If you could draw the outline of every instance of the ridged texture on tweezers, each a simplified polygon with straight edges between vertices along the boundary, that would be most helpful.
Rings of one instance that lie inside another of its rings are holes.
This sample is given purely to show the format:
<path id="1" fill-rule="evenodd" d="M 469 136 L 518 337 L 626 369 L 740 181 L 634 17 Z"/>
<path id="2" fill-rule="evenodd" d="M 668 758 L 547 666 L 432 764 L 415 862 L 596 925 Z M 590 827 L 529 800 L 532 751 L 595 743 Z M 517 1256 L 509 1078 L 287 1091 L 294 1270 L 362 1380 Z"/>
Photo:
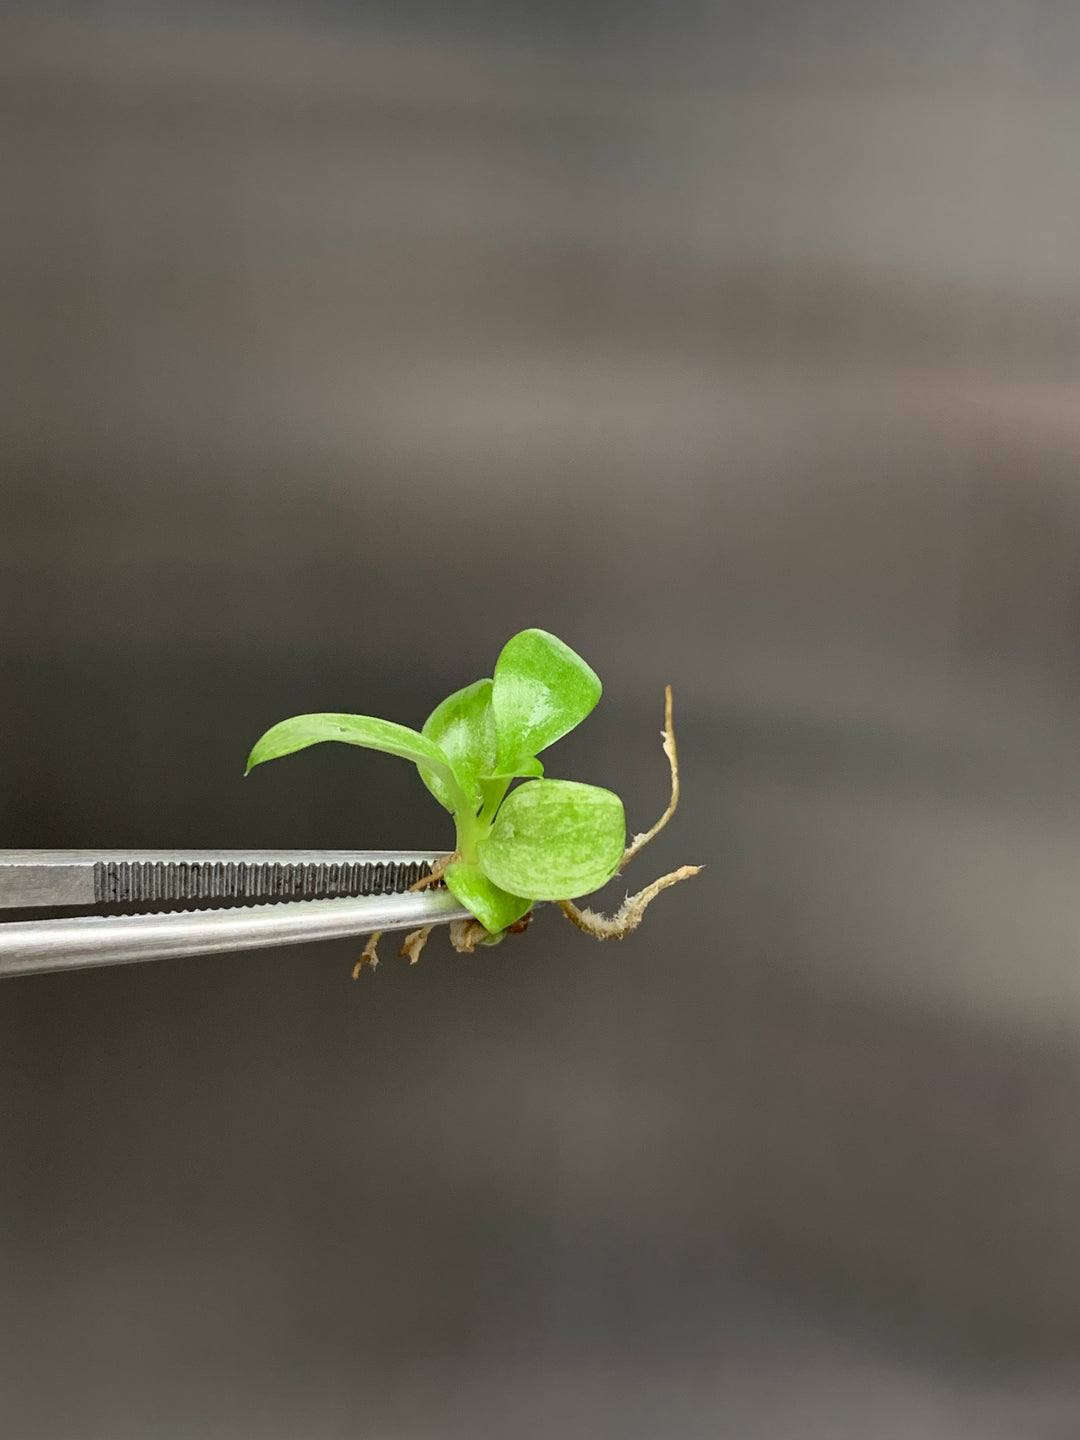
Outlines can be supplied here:
<path id="1" fill-rule="evenodd" d="M 290 863 L 202 861 L 98 861 L 94 867 L 95 900 L 102 903 L 237 900 L 270 901 L 399 894 L 431 872 L 431 866 L 423 861 L 348 863 Z"/>

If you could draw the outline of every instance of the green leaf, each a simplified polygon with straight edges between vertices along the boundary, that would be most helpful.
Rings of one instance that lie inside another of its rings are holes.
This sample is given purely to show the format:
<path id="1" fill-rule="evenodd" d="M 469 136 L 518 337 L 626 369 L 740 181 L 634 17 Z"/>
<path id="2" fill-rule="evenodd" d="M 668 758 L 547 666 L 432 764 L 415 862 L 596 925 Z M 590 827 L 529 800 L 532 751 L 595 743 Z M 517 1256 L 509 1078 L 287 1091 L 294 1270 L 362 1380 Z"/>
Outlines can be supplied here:
<path id="1" fill-rule="evenodd" d="M 497 737 L 498 764 L 501 774 L 514 774 L 524 758 L 534 756 L 579 724 L 592 710 L 601 696 L 601 682 L 589 666 L 560 639 L 542 630 L 532 629 L 521 632 L 505 644 L 495 668 L 492 697 Z"/>
<path id="2" fill-rule="evenodd" d="M 508 781 L 515 778 L 539 778 L 544 776 L 544 765 L 534 756 L 521 756 L 516 763 L 506 770 L 499 770 L 491 777 L 484 777 L 500 781 Z"/>
<path id="3" fill-rule="evenodd" d="M 437 744 L 448 758 L 461 787 L 469 797 L 475 811 L 492 794 L 491 781 L 499 788 L 499 799 L 508 779 L 543 776 L 543 765 L 534 758 L 526 758 L 508 775 L 500 774 L 498 767 L 491 680 L 485 679 L 452 694 L 435 709 L 424 724 L 422 734 Z M 420 772 L 422 780 L 446 809 L 454 811 L 449 789 L 439 777 L 421 765 Z"/>
<path id="4" fill-rule="evenodd" d="M 436 743 L 408 727 L 373 717 L 333 713 L 299 715 L 276 724 L 262 736 L 252 750 L 247 763 L 247 773 L 256 765 L 326 741 L 338 741 L 397 755 L 427 768 L 442 780 L 451 792 L 460 789 L 449 760 Z"/>
<path id="5" fill-rule="evenodd" d="M 450 695 L 436 707 L 423 726 L 423 736 L 438 745 L 447 758 L 462 787 L 478 809 L 482 798 L 479 785 L 480 776 L 488 776 L 496 766 L 495 720 L 491 702 L 492 680 L 483 679 Z M 439 776 L 421 764 L 420 773 L 424 782 L 443 806 L 451 811 L 455 808 L 449 788 Z"/>
<path id="6" fill-rule="evenodd" d="M 446 869 L 443 877 L 449 890 L 494 936 L 519 919 L 531 909 L 533 901 L 507 892 L 496 885 L 482 873 L 479 866 L 456 862 Z"/>
<path id="7" fill-rule="evenodd" d="M 625 844 L 625 819 L 622 801 L 613 792 L 593 786 L 557 780 L 535 780 L 512 791 L 502 805 L 490 833 L 478 845 L 478 857 L 485 876 L 501 889 L 536 900 L 568 899 L 587 894 L 605 884 L 617 870 Z"/>

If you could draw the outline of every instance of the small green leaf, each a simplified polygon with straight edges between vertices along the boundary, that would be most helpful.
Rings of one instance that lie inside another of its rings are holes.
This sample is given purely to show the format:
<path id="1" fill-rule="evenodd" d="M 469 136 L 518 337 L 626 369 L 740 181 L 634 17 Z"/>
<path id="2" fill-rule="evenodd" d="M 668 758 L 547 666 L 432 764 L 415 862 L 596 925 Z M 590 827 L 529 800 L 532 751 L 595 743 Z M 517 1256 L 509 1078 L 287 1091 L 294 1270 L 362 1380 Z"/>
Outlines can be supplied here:
<path id="1" fill-rule="evenodd" d="M 521 756 L 515 765 L 507 770 L 497 770 L 493 776 L 484 778 L 499 781 L 508 781 L 515 778 L 541 778 L 544 774 L 544 765 L 534 756 Z"/>
<path id="2" fill-rule="evenodd" d="M 437 744 L 448 758 L 461 787 L 473 803 L 474 812 L 488 797 L 490 780 L 500 785 L 500 797 L 506 781 L 513 778 L 543 776 L 543 765 L 534 758 L 526 758 L 508 775 L 500 774 L 498 768 L 491 679 L 484 679 L 449 696 L 430 715 L 423 728 L 423 735 Z M 421 765 L 420 772 L 423 781 L 444 807 L 453 812 L 449 788 L 436 774 Z"/>
<path id="3" fill-rule="evenodd" d="M 449 890 L 494 936 L 527 913 L 532 907 L 532 901 L 507 892 L 496 885 L 482 873 L 479 866 L 456 862 L 446 869 L 443 877 Z"/>
<path id="4" fill-rule="evenodd" d="M 512 791 L 502 805 L 490 833 L 478 845 L 478 857 L 485 876 L 501 889 L 538 900 L 568 899 L 587 894 L 605 884 L 615 874 L 625 846 L 625 819 L 622 801 L 613 792 L 593 786 L 556 780 L 535 780 Z"/>
<path id="5" fill-rule="evenodd" d="M 505 644 L 495 668 L 492 698 L 496 727 L 499 770 L 504 774 L 515 774 L 522 760 L 535 755 L 579 724 L 592 710 L 601 696 L 602 686 L 594 671 L 560 639 L 542 630 L 532 629 L 521 632 Z"/>
<path id="6" fill-rule="evenodd" d="M 515 778 L 543 778 L 545 768 L 537 758 L 523 759 L 511 775 L 498 775 L 482 778 L 480 782 L 481 793 L 484 807 L 489 815 L 493 815 L 504 796 L 511 780 Z"/>
<path id="7" fill-rule="evenodd" d="M 399 756 L 427 768 L 444 782 L 451 792 L 459 788 L 450 762 L 440 747 L 431 740 L 408 727 L 373 717 L 333 713 L 322 713 L 297 716 L 278 723 L 262 736 L 252 750 L 247 763 L 247 773 L 256 765 L 326 741 L 339 741 Z"/>
<path id="8" fill-rule="evenodd" d="M 450 695 L 429 716 L 423 727 L 423 736 L 438 745 L 449 761 L 461 785 L 477 809 L 482 801 L 478 778 L 491 774 L 496 765 L 495 721 L 491 702 L 492 680 L 483 679 Z M 423 781 L 443 806 L 453 812 L 451 792 L 442 779 L 422 764 L 419 770 Z"/>

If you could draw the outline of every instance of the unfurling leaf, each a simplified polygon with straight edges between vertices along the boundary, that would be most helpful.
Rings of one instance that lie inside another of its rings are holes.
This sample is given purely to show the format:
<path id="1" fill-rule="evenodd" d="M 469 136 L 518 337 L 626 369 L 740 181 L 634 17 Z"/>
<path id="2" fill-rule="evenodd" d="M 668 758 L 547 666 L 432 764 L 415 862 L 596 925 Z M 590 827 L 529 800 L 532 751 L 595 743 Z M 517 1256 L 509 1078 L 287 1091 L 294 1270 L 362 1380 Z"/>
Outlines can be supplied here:
<path id="1" fill-rule="evenodd" d="M 424 724 L 422 734 L 442 749 L 461 785 L 477 809 L 481 802 L 479 779 L 492 773 L 496 764 L 496 746 L 495 723 L 491 700 L 492 680 L 483 679 L 454 693 L 438 705 Z M 420 772 L 424 783 L 446 809 L 454 811 L 453 796 L 443 780 L 421 763 Z"/>
<path id="2" fill-rule="evenodd" d="M 537 777 L 543 775 L 543 766 L 536 758 L 524 757 L 508 776 L 499 773 L 494 712 L 492 704 L 493 681 L 484 679 L 451 695 L 435 709 L 425 722 L 422 733 L 440 747 L 451 764 L 462 790 L 467 794 L 475 809 L 489 797 L 488 780 L 495 779 L 500 799 L 507 780 L 518 777 Z M 423 781 L 444 807 L 453 812 L 455 807 L 449 787 L 433 772 L 421 764 L 420 771 Z"/>

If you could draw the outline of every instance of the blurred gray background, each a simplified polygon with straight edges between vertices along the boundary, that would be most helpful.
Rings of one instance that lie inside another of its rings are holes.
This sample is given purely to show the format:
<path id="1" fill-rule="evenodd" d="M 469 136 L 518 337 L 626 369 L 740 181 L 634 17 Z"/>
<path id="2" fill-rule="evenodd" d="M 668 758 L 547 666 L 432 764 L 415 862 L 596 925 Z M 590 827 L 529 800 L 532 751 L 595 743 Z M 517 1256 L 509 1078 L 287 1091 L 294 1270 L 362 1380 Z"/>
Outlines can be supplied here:
<path id="1" fill-rule="evenodd" d="M 0 89 L 3 186 L 0 846 L 441 846 L 449 826 L 408 765 L 325 746 L 241 780 L 245 752 L 266 725 L 304 709 L 354 709 L 417 724 L 446 692 L 485 673 L 508 635 L 534 623 L 563 635 L 606 679 L 603 705 L 548 757 L 550 773 L 612 785 L 640 829 L 663 807 L 662 686 L 675 685 L 686 798 L 676 823 L 636 866 L 640 883 L 684 860 L 708 865 L 621 945 L 596 946 L 546 912 L 528 935 L 465 959 L 434 940 L 416 969 L 391 959 L 354 985 L 350 944 L 9 981 L 0 994 L 0 1433 L 15 1440 L 699 1440 L 1073 1440 L 1080 1432 L 1080 379 L 1080 11 L 1061 0 L 586 3 L 114 4 L 4 9 Z"/>

